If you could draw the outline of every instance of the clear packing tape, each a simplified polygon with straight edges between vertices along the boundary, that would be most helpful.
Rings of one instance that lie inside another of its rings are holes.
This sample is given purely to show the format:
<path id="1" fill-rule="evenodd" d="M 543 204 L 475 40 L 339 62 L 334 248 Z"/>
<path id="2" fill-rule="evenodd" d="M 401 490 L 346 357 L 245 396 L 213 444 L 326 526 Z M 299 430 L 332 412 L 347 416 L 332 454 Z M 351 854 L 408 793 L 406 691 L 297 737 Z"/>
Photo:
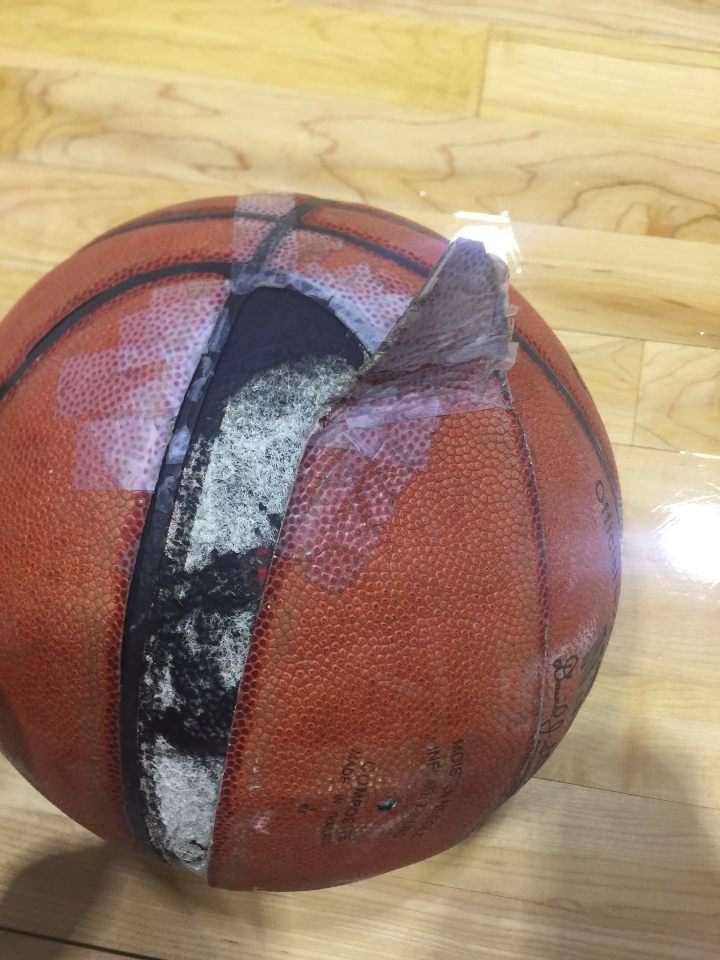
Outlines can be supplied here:
<path id="1" fill-rule="evenodd" d="M 280 555 L 306 559 L 308 576 L 335 590 L 342 590 L 354 580 L 379 536 L 381 527 L 390 517 L 398 497 L 411 481 L 414 471 L 425 468 L 430 454 L 432 437 L 445 416 L 491 407 L 509 407 L 510 399 L 503 374 L 515 361 L 517 346 L 512 340 L 512 309 L 508 302 L 508 272 L 505 264 L 473 239 L 456 239 L 375 355 L 364 365 L 342 395 L 329 402 L 308 442 L 277 549 Z M 328 491 L 332 491 L 335 510 L 327 512 Z"/>

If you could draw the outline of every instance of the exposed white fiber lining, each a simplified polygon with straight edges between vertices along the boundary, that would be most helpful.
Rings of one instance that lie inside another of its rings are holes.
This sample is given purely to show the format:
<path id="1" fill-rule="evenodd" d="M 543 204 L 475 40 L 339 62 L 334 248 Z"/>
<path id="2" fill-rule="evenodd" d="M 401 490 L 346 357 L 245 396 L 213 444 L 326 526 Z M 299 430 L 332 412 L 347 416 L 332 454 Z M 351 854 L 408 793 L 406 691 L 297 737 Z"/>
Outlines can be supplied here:
<path id="1" fill-rule="evenodd" d="M 354 372 L 350 365 L 336 357 L 319 361 L 311 360 L 291 365 L 282 365 L 254 377 L 229 404 L 218 435 L 213 444 L 210 460 L 204 479 L 192 532 L 187 564 L 188 570 L 200 569 L 207 564 L 213 549 L 243 553 L 274 541 L 275 532 L 267 515 L 284 513 L 306 441 L 321 407 L 346 384 Z"/>
<path id="2" fill-rule="evenodd" d="M 178 750 L 160 736 L 144 746 L 142 788 L 149 800 L 154 799 L 158 806 L 158 820 L 150 818 L 147 825 L 153 844 L 195 872 L 206 873 L 209 846 L 219 786 L 224 764 L 220 758 L 202 758 Z M 202 610 L 194 610 L 178 624 L 176 642 L 183 646 L 188 657 L 199 654 L 203 644 L 210 646 L 226 690 L 234 690 L 245 666 L 255 616 L 250 610 L 237 613 L 204 615 Z M 171 669 L 166 665 L 152 692 L 162 708 L 183 707 L 183 697 L 175 688 Z M 145 676 L 154 677 L 150 669 Z"/>
<path id="3" fill-rule="evenodd" d="M 171 853 L 189 869 L 201 874 L 206 873 L 208 852 L 212 832 L 214 811 L 217 801 L 217 788 L 225 764 L 221 758 L 201 761 L 180 752 L 160 736 L 153 742 L 152 747 L 143 751 L 143 761 L 146 772 L 146 780 L 152 780 L 152 789 L 159 806 L 159 818 L 163 826 L 163 837 L 152 836 L 153 842 L 162 841 L 162 847 Z M 143 781 L 143 788 L 147 791 L 148 783 Z"/>
<path id="4" fill-rule="evenodd" d="M 255 376 L 228 404 L 218 434 L 210 447 L 208 465 L 203 476 L 194 471 L 199 488 L 199 502 L 191 533 L 185 568 L 187 572 L 201 570 L 211 562 L 213 551 L 244 553 L 257 547 L 273 545 L 276 533 L 268 514 L 283 516 L 307 439 L 324 404 L 354 377 L 354 368 L 337 357 L 283 365 Z M 203 875 L 207 870 L 210 843 L 224 764 L 220 760 L 201 758 L 178 751 L 161 736 L 143 749 L 144 792 L 158 804 L 159 821 L 147 823 L 154 843 L 188 868 Z M 203 615 L 202 610 L 194 610 L 178 626 L 176 643 L 182 643 L 188 655 L 211 651 L 227 689 L 236 687 L 243 674 L 254 621 L 254 610 L 232 615 Z M 182 694 L 174 688 L 172 672 L 167 668 L 152 692 L 162 707 L 182 706 Z M 194 465 L 190 463 L 185 472 L 192 474 Z"/>

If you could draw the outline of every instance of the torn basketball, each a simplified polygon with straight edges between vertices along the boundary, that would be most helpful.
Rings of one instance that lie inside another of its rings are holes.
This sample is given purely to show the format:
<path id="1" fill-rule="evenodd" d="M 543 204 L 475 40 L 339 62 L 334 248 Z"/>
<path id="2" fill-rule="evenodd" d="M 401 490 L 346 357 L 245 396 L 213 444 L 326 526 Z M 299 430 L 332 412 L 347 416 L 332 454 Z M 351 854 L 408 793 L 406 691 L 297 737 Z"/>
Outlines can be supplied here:
<path id="1" fill-rule="evenodd" d="M 621 497 L 610 444 L 592 399 L 566 352 L 542 319 L 509 285 L 506 266 L 471 239 L 452 242 L 382 209 L 293 195 L 208 199 L 158 211 L 117 228 L 75 254 L 31 289 L 0 325 L 0 601 L 0 743 L 9 760 L 51 801 L 98 836 L 127 842 L 230 889 L 304 889 L 348 882 L 426 858 L 467 836 L 538 769 L 566 732 L 593 683 L 612 628 L 620 586 Z"/>

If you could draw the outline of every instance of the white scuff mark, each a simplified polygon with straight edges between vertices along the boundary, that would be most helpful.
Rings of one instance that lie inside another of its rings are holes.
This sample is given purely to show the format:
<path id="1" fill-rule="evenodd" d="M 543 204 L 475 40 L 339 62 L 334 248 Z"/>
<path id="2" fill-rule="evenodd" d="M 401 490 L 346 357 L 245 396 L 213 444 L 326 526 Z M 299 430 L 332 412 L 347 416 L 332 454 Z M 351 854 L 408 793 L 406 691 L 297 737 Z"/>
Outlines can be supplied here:
<path id="1" fill-rule="evenodd" d="M 267 828 L 271 818 L 271 812 L 269 811 L 262 814 L 258 814 L 253 818 L 252 825 L 253 830 L 257 833 L 269 835 L 270 831 Z"/>
<path id="2" fill-rule="evenodd" d="M 155 691 L 155 697 L 162 709 L 166 709 L 177 704 L 177 695 L 173 681 L 172 673 L 168 664 L 165 664 L 161 675 L 156 682 Z M 146 663 L 152 668 L 152 662 L 150 658 L 146 657 Z"/>

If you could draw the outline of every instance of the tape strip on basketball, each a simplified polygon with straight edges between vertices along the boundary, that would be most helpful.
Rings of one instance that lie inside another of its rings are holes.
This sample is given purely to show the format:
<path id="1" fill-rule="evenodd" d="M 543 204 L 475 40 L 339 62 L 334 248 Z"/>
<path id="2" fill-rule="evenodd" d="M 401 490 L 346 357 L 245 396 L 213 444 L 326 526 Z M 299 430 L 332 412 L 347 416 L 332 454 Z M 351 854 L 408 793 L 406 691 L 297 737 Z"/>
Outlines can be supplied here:
<path id="1" fill-rule="evenodd" d="M 354 581 L 380 536 L 383 524 L 390 518 L 397 499 L 411 481 L 415 471 L 425 469 L 430 455 L 432 436 L 444 417 L 490 407 L 508 407 L 508 396 L 498 375 L 508 370 L 516 358 L 517 344 L 512 341 L 511 309 L 508 304 L 508 270 L 502 261 L 488 255 L 481 244 L 466 239 L 453 242 L 422 290 L 393 329 L 386 342 L 339 398 L 329 405 L 309 439 L 277 549 L 278 554 L 306 561 L 306 575 L 334 591 L 344 590 Z M 328 513 L 327 503 L 335 503 L 335 510 Z"/>

